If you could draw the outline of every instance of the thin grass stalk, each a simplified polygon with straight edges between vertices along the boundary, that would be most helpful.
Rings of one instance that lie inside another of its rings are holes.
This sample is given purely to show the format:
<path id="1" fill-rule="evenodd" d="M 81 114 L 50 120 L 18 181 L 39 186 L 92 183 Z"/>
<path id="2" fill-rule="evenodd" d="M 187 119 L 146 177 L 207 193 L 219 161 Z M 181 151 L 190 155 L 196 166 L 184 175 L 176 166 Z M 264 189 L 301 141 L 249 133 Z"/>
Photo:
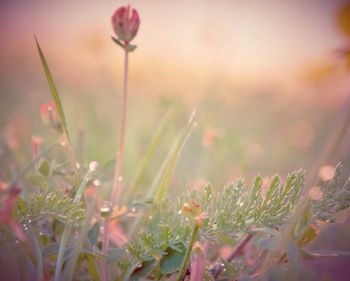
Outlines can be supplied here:
<path id="1" fill-rule="evenodd" d="M 28 226 L 28 233 L 31 240 L 32 240 L 35 253 L 36 257 L 37 279 L 39 281 L 43 281 L 43 264 L 42 255 L 39 243 L 33 231 L 31 226 Z"/>
<path id="2" fill-rule="evenodd" d="M 171 114 L 171 108 L 169 108 L 165 114 L 154 135 L 149 146 L 138 171 L 136 174 L 135 178 L 132 183 L 128 192 L 127 197 L 128 198 L 135 193 L 144 176 L 146 170 L 157 148 L 167 124 L 167 122 Z"/>
<path id="3" fill-rule="evenodd" d="M 69 240 L 72 230 L 72 225 L 70 224 L 66 224 L 64 228 L 61 240 L 57 259 L 56 264 L 54 281 L 60 281 L 61 279 L 61 273 L 62 269 L 65 250 Z M 73 201 L 76 203 L 81 201 L 82 196 L 86 186 L 90 179 L 91 175 L 94 171 L 95 170 L 89 170 L 84 177 L 82 182 L 75 196 Z"/>
<path id="4" fill-rule="evenodd" d="M 84 238 L 87 236 L 88 230 L 88 219 L 86 219 L 81 227 L 78 232 L 79 234 L 74 244 L 74 247 L 71 255 L 68 261 L 63 273 L 63 278 L 65 281 L 69 281 L 73 279 L 74 272 L 79 254 L 80 254 L 80 250 L 82 247 Z"/>
<path id="5" fill-rule="evenodd" d="M 177 277 L 176 281 L 182 281 L 188 267 L 193 245 L 196 240 L 196 236 L 200 227 L 196 222 L 192 231 L 189 243 L 186 250 L 184 258 Z"/>
<path id="6" fill-rule="evenodd" d="M 181 153 L 184 146 L 191 134 L 197 123 L 193 121 L 195 113 L 195 109 L 191 115 L 189 119 L 188 124 L 178 135 L 165 159 L 146 196 L 148 198 L 155 197 L 155 202 L 159 202 L 166 196 L 169 185 L 173 174 L 176 167 L 177 160 L 179 159 Z M 128 237 L 130 237 L 134 234 L 142 219 L 142 216 L 136 218 L 134 222 L 131 225 L 127 233 Z"/>

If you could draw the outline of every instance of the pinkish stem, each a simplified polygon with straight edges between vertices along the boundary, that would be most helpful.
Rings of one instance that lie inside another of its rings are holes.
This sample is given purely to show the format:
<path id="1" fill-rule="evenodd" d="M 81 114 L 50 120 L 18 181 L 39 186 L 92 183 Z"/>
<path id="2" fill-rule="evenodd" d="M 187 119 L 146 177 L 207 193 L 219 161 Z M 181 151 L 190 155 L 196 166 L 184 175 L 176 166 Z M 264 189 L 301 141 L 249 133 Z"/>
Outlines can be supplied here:
<path id="1" fill-rule="evenodd" d="M 119 141 L 119 146 L 116 155 L 116 162 L 114 178 L 112 193 L 111 198 L 111 204 L 113 208 L 118 200 L 121 192 L 122 174 L 122 164 L 124 152 L 124 146 L 125 134 L 127 111 L 127 101 L 128 79 L 128 51 L 125 46 L 124 75 L 123 100 L 122 101 L 122 114 L 120 122 Z M 102 250 L 105 255 L 108 256 L 109 248 L 109 227 L 110 221 L 107 217 L 104 224 L 104 230 Z M 104 281 L 109 281 L 109 275 L 108 270 L 107 257 L 102 265 L 102 273 Z"/>
<path id="2" fill-rule="evenodd" d="M 112 206 L 114 206 L 118 200 L 121 192 L 122 172 L 122 165 L 124 150 L 124 145 L 125 133 L 127 113 L 127 101 L 128 79 L 128 52 L 125 47 L 124 73 L 124 84 L 123 93 L 122 110 L 122 114 L 120 123 L 119 140 L 119 147 L 117 151 L 116 158 L 115 174 L 111 199 Z"/>

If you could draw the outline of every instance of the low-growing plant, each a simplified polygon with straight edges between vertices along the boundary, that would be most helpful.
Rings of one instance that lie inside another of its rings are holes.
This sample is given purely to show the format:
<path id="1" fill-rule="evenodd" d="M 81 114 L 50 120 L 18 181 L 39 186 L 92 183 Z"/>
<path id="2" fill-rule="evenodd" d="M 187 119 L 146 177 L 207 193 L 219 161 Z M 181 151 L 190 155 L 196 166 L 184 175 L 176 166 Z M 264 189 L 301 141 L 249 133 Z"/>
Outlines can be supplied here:
<path id="1" fill-rule="evenodd" d="M 117 37 L 112 39 L 125 53 L 123 97 L 119 138 L 114 177 L 111 181 L 111 196 L 97 190 L 101 179 L 108 176 L 96 162 L 92 162 L 86 167 L 76 160 L 61 101 L 42 49 L 36 40 L 37 47 L 52 96 L 52 101 L 42 106 L 41 115 L 44 122 L 53 128 L 58 141 L 40 152 L 41 141 L 34 137 L 32 143 L 34 159 L 25 167 L 1 182 L 0 235 L 0 264 L 1 280 L 93 280 L 97 281 L 148 280 L 298 280 L 311 280 L 314 275 L 303 266 L 303 259 L 316 259 L 323 256 L 332 256 L 332 253 L 313 252 L 306 248 L 319 234 L 322 224 L 336 221 L 336 214 L 350 206 L 350 179 L 343 183 L 341 179 L 342 165 L 337 164 L 333 177 L 319 181 L 311 188 L 305 185 L 304 170 L 292 171 L 283 181 L 278 175 L 271 177 L 268 182 L 258 174 L 249 185 L 242 178 L 230 182 L 222 188 L 214 188 L 209 184 L 195 190 L 189 190 L 174 200 L 168 196 L 168 189 L 183 147 L 196 125 L 194 112 L 178 135 L 152 184 L 142 198 L 134 196 L 146 168 L 154 154 L 158 142 L 167 121 L 165 117 L 148 149 L 139 171 L 135 173 L 135 180 L 130 189 L 123 188 L 123 159 L 127 110 L 128 56 L 137 48 L 129 43 L 136 36 L 140 23 L 138 12 L 128 6 L 117 9 L 112 18 L 113 28 Z M 59 160 L 49 154 L 55 150 L 65 154 L 66 160 Z M 219 252 L 225 247 L 229 247 L 230 253 L 224 257 Z M 350 255 L 346 252 L 341 253 L 335 255 Z"/>

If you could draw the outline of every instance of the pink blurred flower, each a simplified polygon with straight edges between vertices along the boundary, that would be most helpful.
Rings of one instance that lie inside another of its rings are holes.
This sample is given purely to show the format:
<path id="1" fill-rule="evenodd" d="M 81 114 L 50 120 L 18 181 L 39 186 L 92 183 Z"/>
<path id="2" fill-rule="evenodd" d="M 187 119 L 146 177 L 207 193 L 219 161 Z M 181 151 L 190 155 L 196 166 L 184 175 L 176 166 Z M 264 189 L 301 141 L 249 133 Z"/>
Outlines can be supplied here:
<path id="1" fill-rule="evenodd" d="M 204 147 L 208 147 L 212 145 L 216 140 L 221 138 L 223 137 L 223 133 L 222 129 L 210 127 L 207 127 L 204 131 L 202 138 L 202 144 Z"/>
<path id="2" fill-rule="evenodd" d="M 23 230 L 21 225 L 16 221 L 12 214 L 13 210 L 15 209 L 18 196 L 20 192 L 20 189 L 16 187 L 10 187 L 8 188 L 0 191 L 1 192 L 0 203 L 1 201 L 0 214 L 0 223 L 7 224 L 12 228 L 16 235 L 19 240 L 24 241 L 26 240 L 26 236 Z"/>
<path id="3" fill-rule="evenodd" d="M 43 123 L 48 125 L 57 131 L 57 132 L 62 133 L 62 130 L 58 114 L 56 106 L 54 102 L 53 101 L 49 101 L 49 102 L 42 104 L 40 108 L 40 113 Z"/>
<path id="4" fill-rule="evenodd" d="M 50 102 L 43 103 L 40 107 L 40 112 L 42 121 L 46 124 L 49 124 L 54 121 L 54 122 L 58 121 L 58 117 L 56 107 L 53 101 L 48 101 Z"/>
<path id="5" fill-rule="evenodd" d="M 123 6 L 118 8 L 114 13 L 111 20 L 112 20 L 112 24 L 114 31 L 117 36 L 119 40 L 123 41 L 125 46 L 127 46 L 131 40 L 135 37 L 138 31 L 140 23 L 140 20 L 138 12 L 134 9 L 130 9 L 130 8 L 129 4 L 128 6 Z"/>
<path id="6" fill-rule="evenodd" d="M 335 175 L 335 171 L 336 171 L 335 167 L 330 165 L 324 165 L 326 166 L 322 166 L 319 171 L 319 178 L 323 181 L 328 181 L 332 179 Z"/>

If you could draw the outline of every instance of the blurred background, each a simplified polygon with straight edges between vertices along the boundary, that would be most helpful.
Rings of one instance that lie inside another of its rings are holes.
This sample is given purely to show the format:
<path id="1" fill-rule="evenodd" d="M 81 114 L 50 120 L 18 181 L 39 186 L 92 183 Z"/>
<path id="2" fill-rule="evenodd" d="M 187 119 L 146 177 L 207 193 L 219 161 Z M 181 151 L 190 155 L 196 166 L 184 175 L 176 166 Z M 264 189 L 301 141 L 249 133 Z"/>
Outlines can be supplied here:
<path id="1" fill-rule="evenodd" d="M 113 158 L 116 144 L 122 84 L 123 52 L 109 39 L 112 34 L 110 16 L 117 7 L 129 3 L 139 11 L 142 23 L 134 43 L 139 46 L 130 58 L 130 97 L 127 134 L 126 175 L 131 178 L 169 104 L 175 109 L 160 145 L 154 165 L 155 172 L 178 132 L 185 123 L 193 108 L 197 109 L 198 126 L 187 144 L 179 164 L 175 179 L 178 189 L 184 189 L 201 179 L 208 180 L 218 186 L 237 176 L 249 177 L 258 172 L 270 176 L 278 172 L 284 174 L 293 169 L 311 169 L 321 151 L 328 135 L 333 133 L 337 117 L 350 91 L 347 67 L 347 48 L 350 44 L 350 13 L 345 1 L 336 0 L 280 1 L 276 0 L 222 1 L 106 1 L 61 1 L 47 2 L 32 0 L 2 0 L 0 6 L 1 43 L 0 62 L 0 93 L 1 113 L 0 123 L 2 134 L 21 162 L 30 159 L 30 135 L 38 135 L 45 139 L 53 133 L 40 122 L 39 106 L 51 98 L 32 37 L 36 35 L 45 53 L 62 99 L 72 137 L 76 138 L 78 130 L 84 131 L 86 161 L 96 160 L 106 162 Z M 322 165 L 334 165 L 338 160 L 349 166 L 349 139 L 339 143 L 337 154 Z"/>
<path id="2" fill-rule="evenodd" d="M 45 148 L 58 137 L 40 121 L 39 109 L 41 104 L 50 100 L 50 94 L 32 36 L 36 35 L 44 51 L 62 99 L 70 132 L 74 143 L 79 133 L 84 135 L 83 159 L 79 159 L 85 164 L 95 159 L 105 166 L 114 158 L 116 148 L 122 85 L 123 52 L 111 41 L 112 30 L 110 18 L 116 8 L 129 3 L 138 10 L 141 18 L 141 27 L 134 41 L 139 47 L 130 55 L 130 91 L 125 160 L 125 186 L 131 181 L 161 120 L 170 107 L 171 114 L 152 163 L 148 169 L 143 188 L 147 189 L 181 128 L 185 126 L 192 109 L 196 107 L 198 125 L 184 149 L 172 183 L 172 192 L 179 192 L 209 181 L 218 189 L 228 181 L 241 176 L 249 179 L 258 172 L 268 177 L 278 173 L 284 177 L 289 171 L 300 168 L 319 171 L 321 176 L 327 176 L 339 160 L 343 163 L 346 171 L 350 171 L 350 136 L 347 128 L 349 109 L 350 83 L 348 67 L 350 49 L 350 7 L 347 0 L 292 0 L 288 1 L 270 0 L 230 0 L 212 1 L 206 0 L 174 1 L 168 0 L 102 1 L 82 0 L 68 1 L 2 0 L 0 4 L 0 127 L 2 137 L 0 151 L 0 167 L 3 172 L 31 161 L 31 135 L 41 136 Z M 6 160 L 8 153 L 15 160 L 10 164 Z"/>

